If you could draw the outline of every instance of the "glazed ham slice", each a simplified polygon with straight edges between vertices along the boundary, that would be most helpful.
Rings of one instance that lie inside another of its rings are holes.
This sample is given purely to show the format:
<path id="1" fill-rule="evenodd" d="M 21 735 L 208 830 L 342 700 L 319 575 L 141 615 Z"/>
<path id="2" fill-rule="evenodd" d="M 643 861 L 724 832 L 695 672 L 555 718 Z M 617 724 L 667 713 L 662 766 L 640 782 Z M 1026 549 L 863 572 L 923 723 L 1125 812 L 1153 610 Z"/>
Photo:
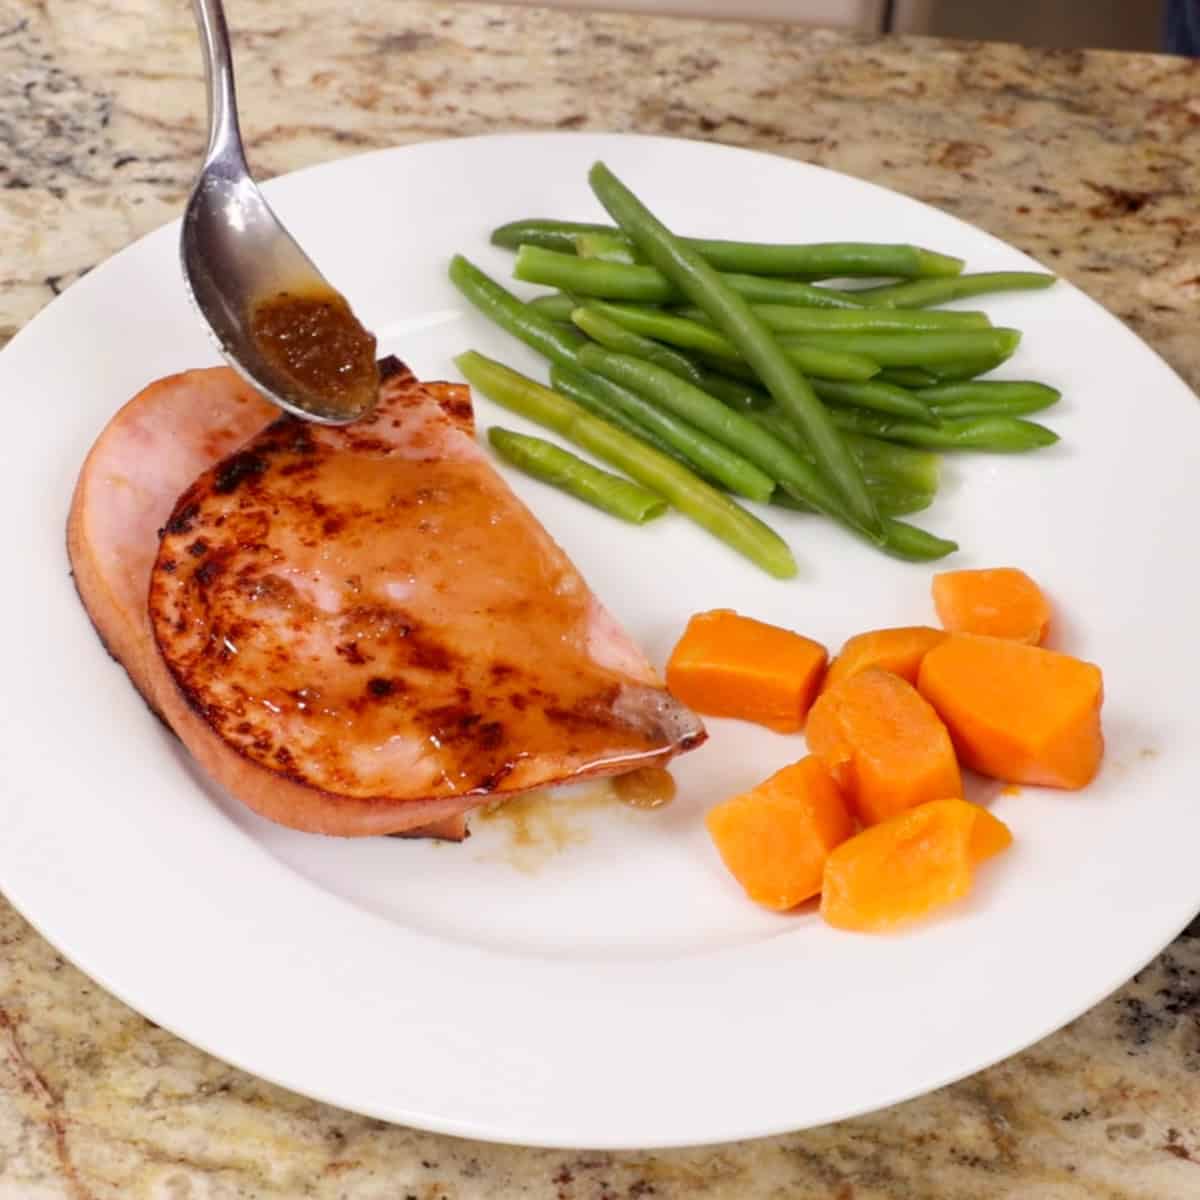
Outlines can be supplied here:
<path id="1" fill-rule="evenodd" d="M 350 836 L 402 832 L 457 818 L 486 801 L 529 789 L 663 762 L 704 739 L 699 720 L 663 692 L 646 660 L 594 598 L 563 553 L 507 488 L 462 427 L 462 393 L 435 396 L 404 371 L 392 374 L 375 418 L 346 430 L 329 430 L 282 418 L 206 471 L 179 498 L 166 523 L 151 576 L 149 616 L 158 651 L 130 658 L 147 683 L 143 689 L 211 776 L 259 813 L 296 829 Z M 82 513 L 72 530 L 98 524 Z"/>
<path id="2" fill-rule="evenodd" d="M 279 413 L 227 367 L 187 371 L 152 383 L 125 405 L 104 429 L 85 461 L 73 498 L 68 526 L 68 548 L 78 592 L 104 644 L 152 708 L 165 716 L 156 697 L 157 686 L 165 682 L 175 691 L 156 648 L 147 610 L 149 583 L 159 538 L 181 492 L 199 476 L 268 425 Z M 469 392 L 463 384 L 433 383 L 424 386 L 452 420 L 469 435 L 474 431 Z M 459 816 L 410 832 L 460 841 L 466 832 L 466 818 Z M 398 377 L 394 386 L 408 386 Z"/>

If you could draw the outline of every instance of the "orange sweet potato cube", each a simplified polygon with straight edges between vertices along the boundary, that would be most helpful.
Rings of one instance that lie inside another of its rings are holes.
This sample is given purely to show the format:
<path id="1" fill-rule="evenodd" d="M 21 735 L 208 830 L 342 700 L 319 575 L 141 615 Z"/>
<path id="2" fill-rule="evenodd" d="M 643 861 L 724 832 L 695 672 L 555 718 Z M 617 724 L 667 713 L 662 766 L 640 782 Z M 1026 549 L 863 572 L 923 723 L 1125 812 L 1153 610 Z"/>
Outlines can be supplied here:
<path id="1" fill-rule="evenodd" d="M 810 712 L 806 733 L 810 750 L 824 761 L 862 824 L 871 826 L 925 802 L 962 795 L 961 776 L 949 734 L 933 708 L 908 682 L 877 667 L 868 667 L 821 694 Z"/>
<path id="2" fill-rule="evenodd" d="M 863 831 L 841 844 L 827 857 L 822 885 L 821 914 L 830 925 L 850 931 L 879 932 L 916 920 L 967 895 L 972 881 L 972 839 L 980 809 L 958 798 L 926 803 Z"/>
<path id="3" fill-rule="evenodd" d="M 667 686 L 674 696 L 701 714 L 749 720 L 785 734 L 801 730 L 827 664 L 827 651 L 819 643 L 798 634 L 727 610 L 715 610 L 694 615 L 671 655 L 666 671 Z"/>
<path id="4" fill-rule="evenodd" d="M 979 806 L 975 806 L 975 823 L 972 828 L 969 846 L 971 861 L 975 865 L 994 857 L 1010 846 L 1014 838 L 1008 826 L 988 810 Z"/>
<path id="5" fill-rule="evenodd" d="M 946 724 L 963 764 L 981 773 L 1008 782 L 1078 789 L 1091 782 L 1100 767 L 1104 745 L 1101 723 L 1104 677 L 1097 666 L 1074 657 L 1006 639 L 958 633 L 949 637 L 925 657 L 919 676 L 918 687 Z"/>
<path id="6" fill-rule="evenodd" d="M 1032 578 L 1016 567 L 947 571 L 934 576 L 932 586 L 934 604 L 944 629 L 952 633 L 970 633 L 1005 638 L 1031 644 L 1039 644 L 1045 639 L 1051 618 L 1050 604 Z"/>
<path id="7" fill-rule="evenodd" d="M 921 661 L 929 651 L 947 636 L 944 631 L 922 626 L 879 629 L 862 633 L 850 638 L 830 665 L 821 690 L 827 690 L 867 667 L 874 666 L 895 674 L 915 685 Z"/>
<path id="8" fill-rule="evenodd" d="M 753 901 L 782 912 L 819 893 L 826 859 L 833 849 L 852 835 L 855 825 L 838 791 L 823 764 L 811 756 L 781 770 L 751 790 L 717 805 L 707 813 L 706 826 L 725 864 Z"/>

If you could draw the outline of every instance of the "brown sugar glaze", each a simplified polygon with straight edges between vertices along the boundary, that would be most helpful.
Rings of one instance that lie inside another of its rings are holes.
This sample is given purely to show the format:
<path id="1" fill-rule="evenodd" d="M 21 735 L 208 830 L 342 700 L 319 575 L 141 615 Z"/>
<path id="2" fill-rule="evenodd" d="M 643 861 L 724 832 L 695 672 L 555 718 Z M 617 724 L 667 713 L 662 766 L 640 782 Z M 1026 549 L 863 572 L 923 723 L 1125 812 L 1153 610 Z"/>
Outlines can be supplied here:
<path id="1" fill-rule="evenodd" d="M 700 724 L 657 686 L 648 667 L 622 644 L 611 648 L 611 627 L 574 568 L 466 437 L 443 416 L 441 425 L 383 405 L 371 421 L 335 431 L 282 419 L 202 478 L 181 498 L 163 534 L 151 590 L 151 615 L 163 656 L 188 701 L 226 741 L 253 761 L 296 781 L 346 796 L 440 796 L 515 790 L 657 760 L 702 741 Z"/>
<path id="2" fill-rule="evenodd" d="M 630 807 L 640 809 L 655 809 L 668 805 L 676 796 L 676 781 L 669 771 L 656 767 L 641 767 L 617 777 L 612 782 L 612 787 L 617 800 Z"/>
<path id="3" fill-rule="evenodd" d="M 320 408 L 332 414 L 354 414 L 370 410 L 376 401 L 380 380 L 375 357 L 376 339 L 359 322 L 342 296 L 329 289 L 284 291 L 259 301 L 251 311 L 251 335 L 262 356 L 310 395 L 320 400 Z"/>

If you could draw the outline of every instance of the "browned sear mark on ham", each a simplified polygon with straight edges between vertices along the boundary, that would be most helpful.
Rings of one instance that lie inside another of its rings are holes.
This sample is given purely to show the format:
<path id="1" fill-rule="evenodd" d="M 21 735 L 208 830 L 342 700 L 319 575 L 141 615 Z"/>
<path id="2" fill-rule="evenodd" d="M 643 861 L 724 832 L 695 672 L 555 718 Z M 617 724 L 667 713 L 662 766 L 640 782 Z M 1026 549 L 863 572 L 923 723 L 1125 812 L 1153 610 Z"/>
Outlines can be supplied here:
<path id="1" fill-rule="evenodd" d="M 228 494 L 234 492 L 246 481 L 261 475 L 266 468 L 266 463 L 260 455 L 248 453 L 238 453 L 225 460 L 217 469 L 213 478 L 213 490 L 218 494 Z"/>
<path id="2" fill-rule="evenodd" d="M 359 647 L 357 642 L 345 642 L 335 647 L 336 653 L 345 661 L 353 665 L 365 665 L 368 660 L 363 654 Z"/>

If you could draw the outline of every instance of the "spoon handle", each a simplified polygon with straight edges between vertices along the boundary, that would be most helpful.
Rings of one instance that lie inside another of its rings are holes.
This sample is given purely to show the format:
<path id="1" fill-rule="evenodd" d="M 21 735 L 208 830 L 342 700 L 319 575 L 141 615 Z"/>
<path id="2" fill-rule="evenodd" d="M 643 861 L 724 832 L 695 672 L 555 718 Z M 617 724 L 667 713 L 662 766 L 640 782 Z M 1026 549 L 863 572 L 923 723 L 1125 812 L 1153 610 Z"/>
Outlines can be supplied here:
<path id="1" fill-rule="evenodd" d="M 193 9 L 200 35 L 206 76 L 209 122 L 209 138 L 205 158 L 205 164 L 221 158 L 235 158 L 244 163 L 244 155 L 238 121 L 233 66 L 227 25 L 222 0 L 193 0 Z"/>

